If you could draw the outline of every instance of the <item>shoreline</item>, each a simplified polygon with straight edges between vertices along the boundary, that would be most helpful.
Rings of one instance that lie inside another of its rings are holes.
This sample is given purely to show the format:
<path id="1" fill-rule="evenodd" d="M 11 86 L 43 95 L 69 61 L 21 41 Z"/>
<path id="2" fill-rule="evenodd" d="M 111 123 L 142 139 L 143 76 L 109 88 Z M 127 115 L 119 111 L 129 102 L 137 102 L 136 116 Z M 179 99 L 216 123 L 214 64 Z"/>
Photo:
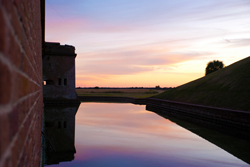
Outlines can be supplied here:
<path id="1" fill-rule="evenodd" d="M 146 99 L 148 98 L 139 98 L 127 97 L 111 96 L 78 96 L 78 99 L 82 102 L 114 102 L 127 103 L 131 103 L 141 105 L 146 105 Z"/>
<path id="2" fill-rule="evenodd" d="M 222 132 L 232 136 L 243 138 L 250 139 L 250 112 L 244 111 L 213 107 L 194 104 L 185 103 L 174 101 L 165 100 L 152 98 L 143 98 L 121 97 L 97 96 L 78 96 L 78 99 L 82 102 L 111 102 L 126 103 L 130 103 L 140 105 L 146 105 L 146 110 L 154 112 L 157 114 L 166 114 L 174 117 L 178 119 L 184 120 L 192 123 L 206 127 L 210 129 Z"/>

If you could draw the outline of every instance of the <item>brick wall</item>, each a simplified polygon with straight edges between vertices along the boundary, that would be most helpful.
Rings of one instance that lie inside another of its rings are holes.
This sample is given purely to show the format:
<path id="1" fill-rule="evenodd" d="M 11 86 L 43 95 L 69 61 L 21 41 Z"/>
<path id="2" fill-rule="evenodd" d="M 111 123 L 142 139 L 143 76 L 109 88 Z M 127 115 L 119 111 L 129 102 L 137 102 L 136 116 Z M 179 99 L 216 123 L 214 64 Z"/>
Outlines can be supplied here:
<path id="1" fill-rule="evenodd" d="M 40 166 L 41 152 L 41 139 L 42 117 L 43 108 L 42 85 L 42 32 L 41 23 L 40 0 L 0 0 L 0 167 L 13 167 L 17 166 L 24 167 L 30 167 Z"/>

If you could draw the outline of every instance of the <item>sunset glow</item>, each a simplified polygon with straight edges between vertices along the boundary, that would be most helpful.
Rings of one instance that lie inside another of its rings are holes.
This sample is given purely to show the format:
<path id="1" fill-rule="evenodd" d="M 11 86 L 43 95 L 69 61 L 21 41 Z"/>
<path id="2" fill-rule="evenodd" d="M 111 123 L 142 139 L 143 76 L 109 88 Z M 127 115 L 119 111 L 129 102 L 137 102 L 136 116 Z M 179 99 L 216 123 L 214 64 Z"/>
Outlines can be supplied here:
<path id="1" fill-rule="evenodd" d="M 223 61 L 226 66 L 244 58 L 250 56 L 250 25 L 249 21 L 250 15 L 250 2 L 247 0 L 211 0 L 207 1 L 183 0 L 170 1 L 166 0 L 149 1 L 141 0 L 121 0 L 117 1 L 111 0 L 86 0 L 82 1 L 78 0 L 67 1 L 63 0 L 51 0 L 46 2 L 46 41 L 52 41 L 75 46 L 77 55 L 76 62 L 76 86 L 87 87 L 97 86 L 102 87 L 152 87 L 159 85 L 162 87 L 174 87 L 204 76 L 206 64 L 210 61 L 215 59 Z"/>
<path id="2" fill-rule="evenodd" d="M 73 167 L 84 166 L 93 167 L 102 166 L 137 167 L 168 166 L 203 167 L 218 166 L 222 167 L 235 166 L 247 166 L 247 164 L 213 144 L 206 140 L 173 122 L 160 116 L 155 113 L 150 111 L 146 111 L 144 105 L 138 105 L 122 103 L 92 103 L 81 103 L 76 115 L 75 136 L 75 144 L 76 152 L 74 160 L 70 162 L 64 162 L 54 166 L 66 167 L 70 166 Z M 188 124 L 187 127 L 199 130 L 203 134 L 216 135 L 218 141 L 221 137 L 218 133 L 212 134 L 198 126 Z"/>

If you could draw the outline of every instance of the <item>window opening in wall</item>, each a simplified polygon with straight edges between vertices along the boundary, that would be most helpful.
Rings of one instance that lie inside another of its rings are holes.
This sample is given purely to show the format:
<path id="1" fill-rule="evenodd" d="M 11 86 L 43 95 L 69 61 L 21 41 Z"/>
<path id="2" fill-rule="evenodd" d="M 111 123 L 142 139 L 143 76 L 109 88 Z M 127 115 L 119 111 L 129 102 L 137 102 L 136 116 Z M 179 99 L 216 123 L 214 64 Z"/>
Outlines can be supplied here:
<path id="1" fill-rule="evenodd" d="M 64 85 L 67 85 L 67 80 L 68 79 L 64 78 Z"/>
<path id="2" fill-rule="evenodd" d="M 67 128 L 67 123 L 68 122 L 64 121 L 64 128 Z"/>
<path id="3" fill-rule="evenodd" d="M 45 126 L 46 128 L 53 127 L 54 126 L 54 122 L 51 122 L 45 121 Z"/>
<path id="4" fill-rule="evenodd" d="M 61 82 L 61 78 L 58 78 L 58 85 L 59 85 L 63 84 Z"/>
<path id="5" fill-rule="evenodd" d="M 61 121 L 58 121 L 58 129 L 61 129 Z"/>
<path id="6" fill-rule="evenodd" d="M 45 85 L 54 85 L 54 81 L 52 80 L 44 80 L 43 83 Z"/>

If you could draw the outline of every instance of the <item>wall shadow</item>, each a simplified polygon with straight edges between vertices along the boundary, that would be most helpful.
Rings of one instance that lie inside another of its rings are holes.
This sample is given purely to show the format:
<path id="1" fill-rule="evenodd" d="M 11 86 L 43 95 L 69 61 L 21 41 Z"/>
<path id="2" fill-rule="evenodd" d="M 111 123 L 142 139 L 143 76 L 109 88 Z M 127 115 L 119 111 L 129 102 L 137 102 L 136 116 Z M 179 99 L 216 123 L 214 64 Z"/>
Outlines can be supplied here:
<path id="1" fill-rule="evenodd" d="M 228 127 L 214 123 L 210 121 L 204 120 L 199 120 L 191 117 L 185 116 L 176 115 L 172 113 L 164 112 L 162 112 L 158 110 L 154 110 L 154 108 L 146 108 L 146 110 L 155 112 L 157 114 L 165 118 L 190 131 L 195 134 L 212 143 L 231 154 L 245 162 L 249 164 L 250 164 L 250 144 L 249 139 L 247 136 L 243 137 L 242 135 L 238 135 L 236 134 L 241 134 L 241 132 L 237 132 L 232 129 L 228 129 Z M 227 129 L 227 131 L 224 130 Z"/>
<path id="2" fill-rule="evenodd" d="M 68 106 L 64 105 L 45 105 L 44 108 L 44 129 L 42 133 L 43 133 L 44 153 L 44 160 L 46 165 L 58 164 L 61 162 L 74 160 L 74 154 L 76 153 L 75 144 L 75 116 L 78 109 L 79 105 L 72 105 Z"/>

